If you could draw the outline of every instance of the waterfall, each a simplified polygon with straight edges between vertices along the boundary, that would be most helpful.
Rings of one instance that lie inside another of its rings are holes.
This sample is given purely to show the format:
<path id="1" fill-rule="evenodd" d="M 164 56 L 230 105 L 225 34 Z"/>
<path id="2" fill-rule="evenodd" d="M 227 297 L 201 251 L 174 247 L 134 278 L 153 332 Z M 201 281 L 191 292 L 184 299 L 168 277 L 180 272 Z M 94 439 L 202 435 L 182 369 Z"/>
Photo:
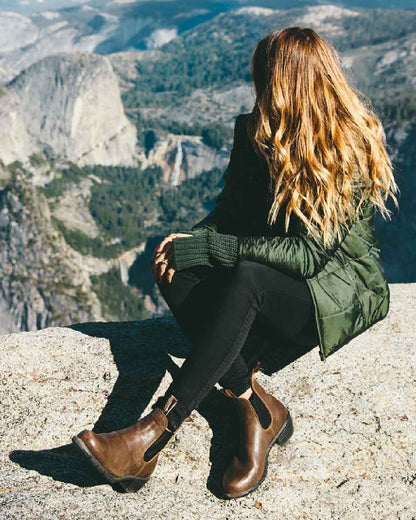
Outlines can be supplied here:
<path id="1" fill-rule="evenodd" d="M 182 145 L 180 140 L 178 140 L 177 146 L 177 150 L 174 164 L 171 176 L 172 179 L 171 184 L 174 186 L 178 185 L 181 166 L 182 164 L 183 154 Z"/>
<path id="2" fill-rule="evenodd" d="M 122 254 L 119 258 L 119 262 L 120 276 L 123 285 L 127 286 L 129 278 L 128 274 L 128 270 L 126 261 L 123 256 Z"/>

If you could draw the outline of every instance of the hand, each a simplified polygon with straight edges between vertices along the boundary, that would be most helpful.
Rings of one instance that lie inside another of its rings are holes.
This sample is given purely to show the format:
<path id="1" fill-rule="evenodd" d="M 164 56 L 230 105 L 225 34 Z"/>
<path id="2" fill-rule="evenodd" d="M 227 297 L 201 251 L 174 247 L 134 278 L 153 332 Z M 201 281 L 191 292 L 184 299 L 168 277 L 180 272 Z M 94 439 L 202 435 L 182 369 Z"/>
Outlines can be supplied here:
<path id="1" fill-rule="evenodd" d="M 191 234 L 181 233 L 174 233 L 164 238 L 163 240 L 155 250 L 151 262 L 153 274 L 156 282 L 161 283 L 166 273 L 166 280 L 169 284 L 171 282 L 174 274 L 176 272 L 174 268 L 169 266 L 171 262 L 172 250 L 172 241 L 176 238 L 181 237 L 192 236 Z"/>

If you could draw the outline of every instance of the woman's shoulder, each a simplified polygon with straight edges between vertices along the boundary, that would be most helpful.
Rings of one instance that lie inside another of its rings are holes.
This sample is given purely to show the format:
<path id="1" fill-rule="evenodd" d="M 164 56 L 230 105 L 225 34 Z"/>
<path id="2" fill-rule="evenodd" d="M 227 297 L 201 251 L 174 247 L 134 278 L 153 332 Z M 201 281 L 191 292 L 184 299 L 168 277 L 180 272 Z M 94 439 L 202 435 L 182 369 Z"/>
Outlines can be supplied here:
<path id="1" fill-rule="evenodd" d="M 265 157 L 258 152 L 256 150 L 250 137 L 249 127 L 249 123 L 252 123 L 253 112 L 248 113 L 243 113 L 239 114 L 238 119 L 239 119 L 237 132 L 244 146 L 247 151 L 248 159 L 259 165 L 264 172 L 268 177 L 269 173 L 268 166 Z"/>
<path id="2" fill-rule="evenodd" d="M 240 113 L 237 117 L 237 118 L 246 119 L 252 117 L 253 113 L 254 112 L 251 112 L 247 113 Z"/>
<path id="3" fill-rule="evenodd" d="M 253 113 L 242 113 L 237 116 L 235 123 L 235 138 L 238 144 L 243 145 L 247 152 L 251 152 L 254 153 L 254 149 L 248 134 L 248 123 L 252 114 Z"/>
<path id="4" fill-rule="evenodd" d="M 240 126 L 244 127 L 250 119 L 252 117 L 253 113 L 251 112 L 249 113 L 240 113 L 236 118 L 236 126 Z"/>

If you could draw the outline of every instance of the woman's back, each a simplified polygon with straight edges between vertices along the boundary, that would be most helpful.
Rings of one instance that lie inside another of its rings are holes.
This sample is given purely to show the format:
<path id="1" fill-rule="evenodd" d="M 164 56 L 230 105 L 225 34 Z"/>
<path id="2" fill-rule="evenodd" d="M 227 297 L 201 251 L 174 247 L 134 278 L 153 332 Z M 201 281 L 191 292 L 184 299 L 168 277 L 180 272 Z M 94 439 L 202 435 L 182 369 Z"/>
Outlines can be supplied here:
<path id="1" fill-rule="evenodd" d="M 374 224 L 375 205 L 369 198 L 362 204 L 358 219 L 347 227 L 343 226 L 343 236 L 330 248 L 324 246 L 322 242 L 309 236 L 304 225 L 296 215 L 292 213 L 287 231 L 284 225 L 286 204 L 282 205 L 272 226 L 267 223 L 267 215 L 272 200 L 269 188 L 269 174 L 266 163 L 257 157 L 248 137 L 247 123 L 252 114 L 240 114 L 235 122 L 234 143 L 229 164 L 225 174 L 225 187 L 218 197 L 216 207 L 208 217 L 191 229 L 207 226 L 226 237 L 232 235 L 238 235 L 240 258 L 260 262 L 280 270 L 295 278 L 305 278 L 313 298 L 320 341 L 320 355 L 322 360 L 388 314 L 390 295 L 384 271 Z M 356 173 L 354 188 L 354 199 L 359 200 L 365 185 Z"/>

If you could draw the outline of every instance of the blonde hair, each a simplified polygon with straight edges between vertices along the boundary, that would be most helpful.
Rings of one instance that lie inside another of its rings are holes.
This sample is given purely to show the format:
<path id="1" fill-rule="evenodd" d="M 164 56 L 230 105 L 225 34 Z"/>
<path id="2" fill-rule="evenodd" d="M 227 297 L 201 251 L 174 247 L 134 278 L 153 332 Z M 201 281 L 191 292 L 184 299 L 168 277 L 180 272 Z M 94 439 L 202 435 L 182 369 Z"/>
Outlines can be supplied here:
<path id="1" fill-rule="evenodd" d="M 381 123 L 370 107 L 358 98 L 360 93 L 350 86 L 344 76 L 338 54 L 330 44 L 310 28 L 291 27 L 269 33 L 256 44 L 251 63 L 251 73 L 256 92 L 256 97 L 248 127 L 249 138 L 257 154 L 267 160 L 270 176 L 269 190 L 275 195 L 267 218 L 269 226 L 275 222 L 280 207 L 286 200 L 285 229 L 287 233 L 291 213 L 296 214 L 306 227 L 308 233 L 323 240 L 324 245 L 331 243 L 335 233 L 339 233 L 339 218 L 345 224 L 355 220 L 364 201 L 370 199 L 380 210 L 384 218 L 390 214 L 384 203 L 390 194 L 399 206 L 393 192 L 400 191 L 394 179 L 392 164 L 385 147 L 386 136 Z M 366 187 L 357 205 L 353 200 L 354 186 L 357 181 Z"/>

